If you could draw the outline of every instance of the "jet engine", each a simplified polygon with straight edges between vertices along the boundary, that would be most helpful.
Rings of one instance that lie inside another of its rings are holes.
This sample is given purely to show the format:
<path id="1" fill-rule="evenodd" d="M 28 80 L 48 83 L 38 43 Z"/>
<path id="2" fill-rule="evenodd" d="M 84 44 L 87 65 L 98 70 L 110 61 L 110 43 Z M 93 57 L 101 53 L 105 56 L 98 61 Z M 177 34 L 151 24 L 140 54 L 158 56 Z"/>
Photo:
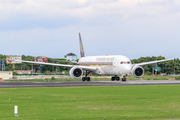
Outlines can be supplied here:
<path id="1" fill-rule="evenodd" d="M 134 77 L 139 78 L 143 76 L 144 74 L 144 69 L 140 66 L 135 66 L 133 67 L 131 72 Z"/>
<path id="2" fill-rule="evenodd" d="M 83 72 L 82 68 L 78 67 L 79 66 L 75 66 L 71 68 L 69 72 L 70 76 L 73 78 L 81 78 L 83 74 Z"/>

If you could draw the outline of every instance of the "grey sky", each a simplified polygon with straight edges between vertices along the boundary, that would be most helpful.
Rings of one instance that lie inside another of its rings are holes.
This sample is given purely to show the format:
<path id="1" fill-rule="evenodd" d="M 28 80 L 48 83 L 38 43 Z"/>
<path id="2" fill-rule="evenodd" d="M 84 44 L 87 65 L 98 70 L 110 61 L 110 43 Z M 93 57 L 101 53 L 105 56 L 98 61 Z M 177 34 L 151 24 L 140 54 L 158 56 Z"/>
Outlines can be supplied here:
<path id="1" fill-rule="evenodd" d="M 148 56 L 164 56 L 167 58 L 180 58 L 179 52 L 180 38 L 179 30 L 180 26 L 180 0 L 97 0 L 24 0 L 0 0 L 0 28 L 1 54 L 10 55 L 26 55 L 37 56 L 41 55 L 56 58 L 62 58 L 66 53 L 73 52 L 79 56 L 79 43 L 78 32 L 81 33 L 86 55 L 104 55 L 108 54 L 113 55 L 125 55 L 131 59 Z"/>

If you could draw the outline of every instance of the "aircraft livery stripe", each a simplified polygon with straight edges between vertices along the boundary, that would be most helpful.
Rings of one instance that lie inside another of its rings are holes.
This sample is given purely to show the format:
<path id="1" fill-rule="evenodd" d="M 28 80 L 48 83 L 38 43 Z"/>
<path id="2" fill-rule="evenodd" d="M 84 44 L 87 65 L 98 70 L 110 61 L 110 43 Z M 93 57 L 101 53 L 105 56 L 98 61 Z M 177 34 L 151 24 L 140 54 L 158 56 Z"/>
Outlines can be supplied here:
<path id="1" fill-rule="evenodd" d="M 80 65 L 113 65 L 113 62 L 82 62 L 80 63 L 78 64 Z"/>

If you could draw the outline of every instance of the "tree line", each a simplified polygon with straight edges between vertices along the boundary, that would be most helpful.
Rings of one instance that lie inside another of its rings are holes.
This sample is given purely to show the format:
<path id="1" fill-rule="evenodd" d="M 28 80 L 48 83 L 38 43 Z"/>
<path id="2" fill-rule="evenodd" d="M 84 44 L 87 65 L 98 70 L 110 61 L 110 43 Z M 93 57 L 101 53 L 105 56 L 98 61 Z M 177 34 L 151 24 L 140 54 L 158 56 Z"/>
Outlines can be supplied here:
<path id="1" fill-rule="evenodd" d="M 32 65 L 31 63 L 27 63 L 15 64 L 15 66 L 14 66 L 15 68 L 13 68 L 13 64 L 7 64 L 6 61 L 6 57 L 8 56 L 4 55 L 1 55 L 0 53 L 0 61 L 4 61 L 5 63 L 5 68 L 3 68 L 3 71 L 7 71 L 20 70 L 30 70 L 34 69 L 36 73 L 40 73 L 40 65 L 36 64 L 38 65 L 34 64 Z M 50 65 L 41 65 L 41 73 L 45 73 L 50 74 L 51 72 L 58 73 L 64 71 L 68 71 L 71 69 L 67 67 L 66 67 L 48 66 Z M 50 63 L 63 64 L 73 64 L 69 62 L 62 58 L 48 58 L 48 62 Z M 22 60 L 29 61 L 34 61 L 34 57 L 32 56 L 28 56 L 22 55 Z M 2 70 L 1 68 L 0 70 Z"/>
<path id="2" fill-rule="evenodd" d="M 153 72 L 153 67 L 160 67 L 161 69 L 161 71 L 157 73 L 159 74 L 159 73 L 174 74 L 180 74 L 180 61 L 177 57 L 177 59 L 172 60 L 164 62 L 163 62 L 152 64 L 142 66 L 144 69 L 146 73 L 144 74 L 153 74 L 154 70 Z M 157 56 L 153 56 L 151 57 L 142 57 L 138 59 L 135 59 L 131 60 L 132 64 L 146 62 L 160 60 L 162 60 L 166 58 L 161 56 L 155 57 Z"/>
<path id="3" fill-rule="evenodd" d="M 156 74 L 158 74 L 162 73 L 171 74 L 180 74 L 180 61 L 177 57 L 177 59 L 171 60 L 169 61 L 152 64 L 142 66 L 146 72 L 144 73 L 149 75 L 153 73 L 153 67 L 161 67 L 161 71 Z M 29 63 L 15 64 L 15 68 L 14 69 L 12 64 L 7 64 L 6 61 L 6 57 L 8 56 L 0 54 L 0 61 L 4 61 L 5 63 L 5 68 L 2 70 L 6 71 L 19 70 L 31 70 L 33 68 L 38 73 L 40 69 L 40 65 L 33 65 L 33 67 L 31 63 Z M 56 73 L 63 72 L 63 71 L 67 72 L 71 69 L 67 67 L 52 66 L 46 65 L 42 65 L 41 68 L 41 73 Z M 145 62 L 160 60 L 166 59 L 164 58 L 166 57 L 158 56 L 153 56 L 151 57 L 142 57 L 138 59 L 135 59 L 131 60 L 132 64 L 140 63 Z M 48 62 L 50 63 L 65 64 L 73 64 L 71 63 L 66 61 L 66 59 L 60 58 L 48 58 Z M 34 59 L 34 57 L 32 56 L 28 56 L 22 55 L 22 60 L 29 61 L 33 61 Z"/>

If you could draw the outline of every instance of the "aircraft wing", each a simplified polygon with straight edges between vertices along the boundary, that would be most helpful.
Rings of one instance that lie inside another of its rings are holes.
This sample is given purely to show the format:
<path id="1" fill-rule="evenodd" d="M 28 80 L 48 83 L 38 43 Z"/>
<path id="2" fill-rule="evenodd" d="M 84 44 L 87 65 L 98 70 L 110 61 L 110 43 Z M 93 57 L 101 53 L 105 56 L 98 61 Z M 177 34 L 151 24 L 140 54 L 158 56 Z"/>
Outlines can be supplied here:
<path id="1" fill-rule="evenodd" d="M 141 63 L 133 64 L 134 65 L 140 65 L 138 66 L 145 65 L 152 64 L 166 61 L 173 60 L 175 59 L 173 58 L 169 59 L 167 59 L 154 61 Z"/>
<path id="2" fill-rule="evenodd" d="M 73 68 L 71 67 L 77 66 L 83 69 L 84 70 L 92 71 L 96 71 L 97 69 L 97 67 L 87 66 L 73 65 L 61 64 L 49 63 L 41 62 L 27 61 L 20 60 L 16 60 L 16 61 L 20 61 L 26 63 L 30 63 L 44 65 L 48 65 L 55 66 L 68 67 Z"/>

